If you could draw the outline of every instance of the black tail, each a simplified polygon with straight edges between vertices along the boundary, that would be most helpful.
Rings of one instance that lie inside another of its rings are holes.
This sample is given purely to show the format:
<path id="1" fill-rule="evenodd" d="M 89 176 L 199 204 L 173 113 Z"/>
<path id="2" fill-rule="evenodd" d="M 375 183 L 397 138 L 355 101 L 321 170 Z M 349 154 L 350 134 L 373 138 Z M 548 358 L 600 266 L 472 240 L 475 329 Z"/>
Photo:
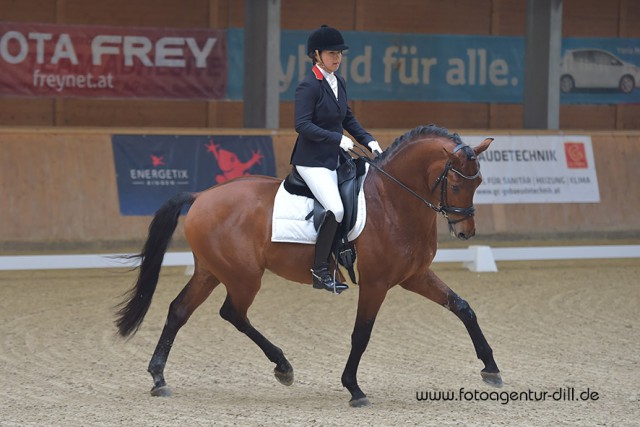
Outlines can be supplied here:
<path id="1" fill-rule="evenodd" d="M 178 223 L 179 216 L 184 206 L 189 206 L 196 200 L 196 195 L 192 193 L 179 193 L 167 201 L 156 213 L 149 227 L 148 237 L 141 253 L 133 256 L 141 260 L 137 282 L 127 294 L 127 298 L 119 306 L 118 317 L 115 323 L 121 336 L 126 337 L 135 333 L 140 326 L 147 312 L 156 288 L 164 256 Z"/>

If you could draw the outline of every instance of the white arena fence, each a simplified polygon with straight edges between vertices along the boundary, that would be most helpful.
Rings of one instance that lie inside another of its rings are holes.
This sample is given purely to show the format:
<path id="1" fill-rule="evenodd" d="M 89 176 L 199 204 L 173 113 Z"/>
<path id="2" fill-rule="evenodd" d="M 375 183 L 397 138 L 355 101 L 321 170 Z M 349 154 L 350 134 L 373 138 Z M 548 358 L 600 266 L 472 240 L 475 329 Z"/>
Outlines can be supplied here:
<path id="1" fill-rule="evenodd" d="M 439 249 L 433 262 L 462 262 L 463 266 L 474 272 L 498 272 L 496 261 L 524 261 L 586 259 L 611 259 L 640 258 L 640 245 L 602 245 L 598 246 L 557 246 L 535 247 L 508 247 L 492 248 L 488 246 L 470 246 L 465 249 Z M 127 254 L 83 254 L 71 255 L 32 255 L 0 256 L 0 270 L 37 270 L 60 269 L 115 268 L 132 268 L 138 265 L 135 260 L 121 258 Z M 163 266 L 187 266 L 187 272 L 193 271 L 193 257 L 191 252 L 167 252 L 164 257 Z"/>

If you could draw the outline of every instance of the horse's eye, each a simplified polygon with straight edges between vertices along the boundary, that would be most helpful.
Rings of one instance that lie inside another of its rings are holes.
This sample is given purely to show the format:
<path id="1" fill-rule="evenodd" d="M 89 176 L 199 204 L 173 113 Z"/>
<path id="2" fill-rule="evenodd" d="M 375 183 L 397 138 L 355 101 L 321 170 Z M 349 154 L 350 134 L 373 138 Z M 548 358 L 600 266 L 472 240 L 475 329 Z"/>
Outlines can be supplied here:
<path id="1" fill-rule="evenodd" d="M 457 185 L 452 185 L 451 189 L 454 194 L 456 194 L 460 192 L 460 187 Z"/>

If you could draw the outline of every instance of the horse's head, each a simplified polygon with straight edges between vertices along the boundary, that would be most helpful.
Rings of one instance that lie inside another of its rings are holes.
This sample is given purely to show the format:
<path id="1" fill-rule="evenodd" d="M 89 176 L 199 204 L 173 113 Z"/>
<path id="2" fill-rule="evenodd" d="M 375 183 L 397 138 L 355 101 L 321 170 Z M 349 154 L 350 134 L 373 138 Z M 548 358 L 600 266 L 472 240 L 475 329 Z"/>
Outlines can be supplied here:
<path id="1" fill-rule="evenodd" d="M 478 156 L 487 149 L 493 140 L 492 138 L 486 138 L 481 144 L 473 148 L 461 142 L 453 147 L 449 145 L 443 146 L 446 156 L 446 163 L 441 173 L 435 180 L 432 190 L 434 192 L 439 191 L 440 195 L 439 207 L 442 214 L 447 218 L 450 232 L 454 236 L 460 239 L 467 240 L 475 235 L 475 227 L 473 199 L 476 190 L 482 181 Z"/>
<path id="2" fill-rule="evenodd" d="M 482 181 L 478 156 L 488 148 L 493 139 L 489 137 L 476 147 L 471 147 L 463 143 L 458 134 L 450 134 L 448 130 L 434 125 L 416 127 L 398 138 L 378 159 L 374 165 L 382 174 L 433 210 L 447 218 L 451 234 L 465 240 L 475 236 L 475 228 L 473 199 L 475 191 Z"/>

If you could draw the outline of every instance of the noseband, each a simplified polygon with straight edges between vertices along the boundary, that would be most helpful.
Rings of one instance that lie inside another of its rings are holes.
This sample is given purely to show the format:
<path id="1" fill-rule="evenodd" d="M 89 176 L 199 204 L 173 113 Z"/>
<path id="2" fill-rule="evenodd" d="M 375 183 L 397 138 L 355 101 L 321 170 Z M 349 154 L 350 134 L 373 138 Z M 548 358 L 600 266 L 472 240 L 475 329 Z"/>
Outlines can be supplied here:
<path id="1" fill-rule="evenodd" d="M 357 154 L 357 156 L 363 159 L 373 167 L 408 192 L 417 198 L 430 208 L 441 215 L 446 218 L 449 224 L 455 224 L 474 216 L 475 208 L 473 205 L 466 208 L 451 206 L 447 204 L 447 183 L 449 172 L 453 172 L 466 180 L 472 180 L 476 178 L 480 175 L 480 171 L 479 162 L 477 172 L 471 176 L 466 175 L 454 168 L 451 161 L 447 161 L 444 169 L 440 176 L 436 179 L 433 187 L 431 191 L 433 193 L 440 184 L 440 200 L 438 205 L 433 204 L 391 175 L 376 165 L 366 156 Z M 470 149 L 468 145 L 460 144 L 453 150 L 454 154 L 461 149 L 466 147 Z M 462 218 L 454 220 L 449 217 L 450 214 L 458 215 L 462 215 Z"/>

